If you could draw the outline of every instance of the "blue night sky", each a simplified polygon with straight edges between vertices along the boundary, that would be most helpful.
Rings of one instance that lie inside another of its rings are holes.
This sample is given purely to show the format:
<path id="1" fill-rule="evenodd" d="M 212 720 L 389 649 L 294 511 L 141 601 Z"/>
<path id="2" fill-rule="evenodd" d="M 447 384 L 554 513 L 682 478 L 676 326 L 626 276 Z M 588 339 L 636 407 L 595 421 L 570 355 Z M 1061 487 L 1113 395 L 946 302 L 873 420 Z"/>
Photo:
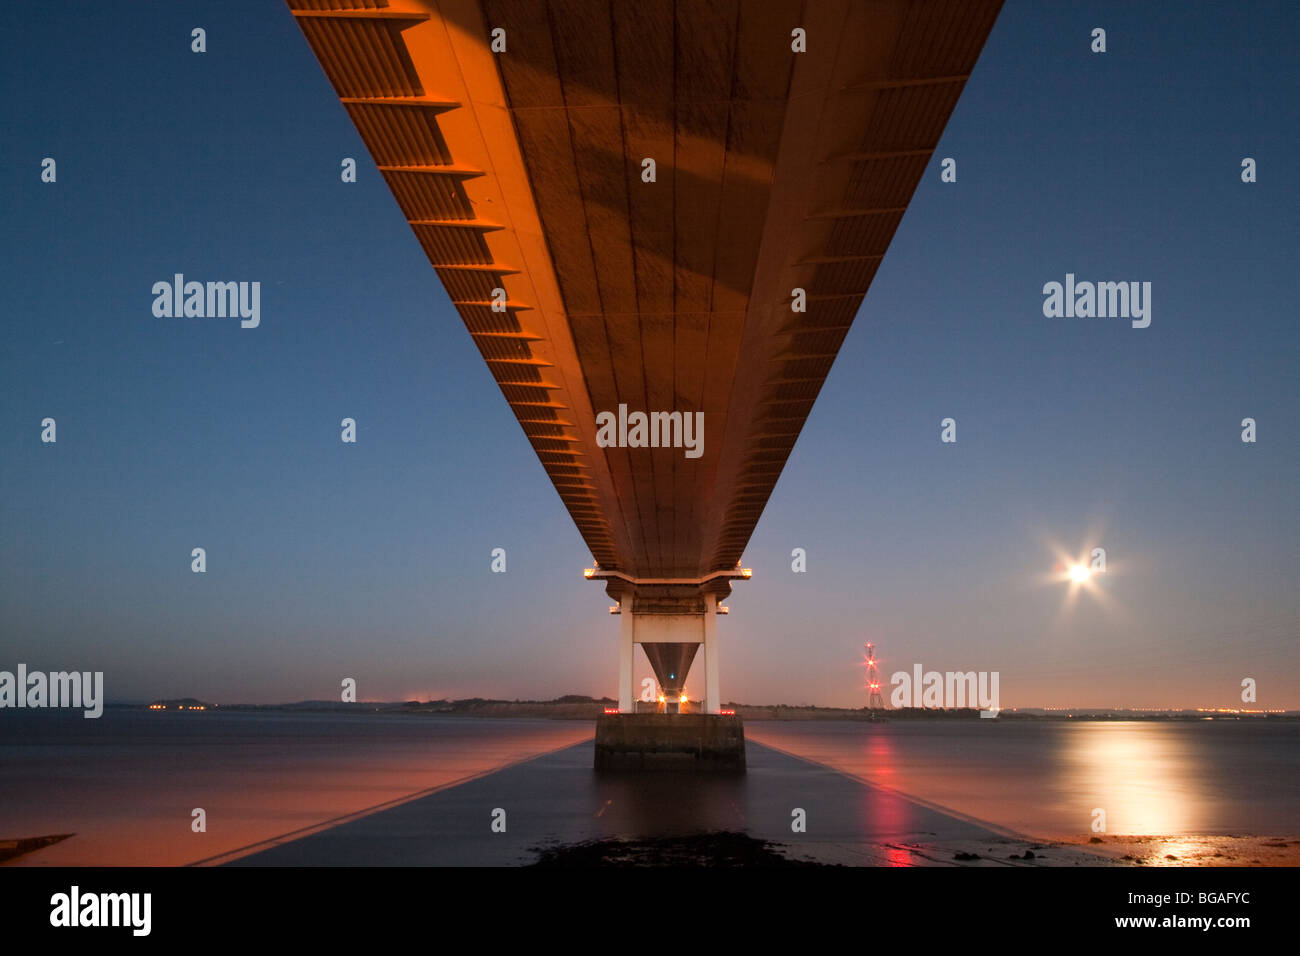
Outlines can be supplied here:
<path id="1" fill-rule="evenodd" d="M 347 675 L 366 699 L 615 693 L 617 620 L 602 589 L 580 577 L 591 557 L 287 8 L 267 3 L 6 4 L 0 16 L 6 119 L 0 155 L 3 180 L 4 344 L 0 351 L 0 668 L 103 670 L 109 700 L 191 695 L 229 703 L 334 698 Z M 863 705 L 861 643 L 876 641 L 885 669 L 999 670 L 1003 706 L 1233 706 L 1244 676 L 1259 680 L 1259 706 L 1300 708 L 1300 507 L 1297 175 L 1300 138 L 1296 5 L 1007 3 L 745 555 L 755 581 L 738 584 L 721 627 L 723 696 L 753 703 Z M 150 286 L 178 272 L 197 280 L 260 280 L 261 327 L 244 331 L 236 319 L 155 319 Z M 1081 279 L 1152 282 L 1152 326 L 1140 330 L 1121 319 L 1044 318 L 1042 286 L 1070 272 Z M 1089 593 L 1049 580 L 1059 550 L 1076 558 L 1104 546 L 1109 570 Z M 339 442 L 341 418 L 358 420 L 358 444 Z M 940 182 L 940 158 L 958 159 L 958 183 Z M 359 182 L 340 183 L 339 163 L 357 157 Z M 957 444 L 939 442 L 940 419 L 957 419 Z M 192 27 L 207 29 L 208 53 L 190 53 Z M 191 548 L 207 549 L 207 574 L 190 573 Z M 1088 51 L 1094 26 L 1107 29 L 1108 53 Z M 792 548 L 808 550 L 808 574 L 790 572 Z M 489 572 L 494 547 L 507 549 L 508 573 Z M 40 421 L 57 419 L 58 443 L 41 443 Z M 1242 184 L 1239 164 L 1255 157 L 1259 182 Z M 1258 421 L 1258 443 L 1239 440 L 1245 416 Z M 39 180 L 45 156 L 57 160 L 57 184 Z"/>

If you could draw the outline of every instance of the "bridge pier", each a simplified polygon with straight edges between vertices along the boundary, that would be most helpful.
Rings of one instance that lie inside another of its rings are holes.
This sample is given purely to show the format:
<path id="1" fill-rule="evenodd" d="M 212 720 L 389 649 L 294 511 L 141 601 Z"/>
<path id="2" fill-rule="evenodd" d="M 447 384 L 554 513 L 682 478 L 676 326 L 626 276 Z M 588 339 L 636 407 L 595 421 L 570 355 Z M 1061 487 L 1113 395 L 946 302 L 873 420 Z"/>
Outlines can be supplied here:
<path id="1" fill-rule="evenodd" d="M 690 712 L 720 714 L 720 656 L 715 617 L 719 613 L 716 594 L 707 593 L 686 597 L 659 594 L 647 596 L 623 591 L 616 612 L 620 615 L 618 693 L 620 713 L 631 713 L 636 710 L 635 647 L 640 644 L 655 672 L 666 706 L 661 712 L 679 713 L 679 705 L 695 703 Z M 687 675 L 702 649 L 705 671 L 705 695 L 702 701 L 682 701 Z"/>
<path id="2" fill-rule="evenodd" d="M 705 691 L 706 713 L 713 714 L 721 714 L 720 681 L 719 669 L 720 665 L 720 652 L 716 626 L 717 600 L 714 595 L 706 595 L 706 610 L 703 621 L 704 633 L 703 637 L 705 677 Z"/>
<path id="3" fill-rule="evenodd" d="M 632 713 L 636 699 L 634 669 L 635 658 L 634 617 L 632 613 L 624 613 L 620 613 L 619 701 L 619 713 Z"/>
<path id="4" fill-rule="evenodd" d="M 716 616 L 728 610 L 718 602 L 730 592 L 730 579 L 749 578 L 749 571 L 717 572 L 702 579 L 638 579 L 597 568 L 587 570 L 586 577 L 606 580 L 607 593 L 619 603 L 611 612 L 619 614 L 618 714 L 602 716 L 597 725 L 596 764 L 598 768 L 643 769 L 662 767 L 735 770 L 744 768 L 744 731 L 738 717 L 722 714 L 720 683 L 720 653 Z M 661 696 L 654 713 L 636 713 L 635 648 L 640 644 L 657 676 Z M 684 693 L 688 672 L 702 649 L 705 672 L 705 697 L 693 706 Z"/>

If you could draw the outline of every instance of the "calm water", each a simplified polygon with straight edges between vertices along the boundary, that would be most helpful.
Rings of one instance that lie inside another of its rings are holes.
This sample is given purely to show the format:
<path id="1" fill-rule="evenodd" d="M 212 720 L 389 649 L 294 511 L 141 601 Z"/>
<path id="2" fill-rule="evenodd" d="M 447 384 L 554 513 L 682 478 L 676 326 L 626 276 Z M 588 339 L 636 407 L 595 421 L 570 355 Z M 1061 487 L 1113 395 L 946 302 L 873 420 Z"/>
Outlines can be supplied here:
<path id="1" fill-rule="evenodd" d="M 0 720 L 0 839 L 73 831 L 77 837 L 21 859 L 29 865 L 189 863 L 431 789 L 463 782 L 529 757 L 591 739 L 594 724 L 585 721 L 487 720 L 417 716 L 204 713 L 189 715 L 110 710 L 99 720 L 84 720 L 77 713 L 7 711 Z M 883 724 L 754 722 L 746 726 L 749 739 L 825 764 L 860 779 L 901 792 L 928 806 L 1021 833 L 1044 837 L 1088 834 L 1094 807 L 1106 810 L 1107 833 L 1300 835 L 1300 724 L 1227 722 L 1165 723 L 1014 723 L 1009 721 L 893 722 Z M 207 811 L 207 833 L 191 832 L 191 811 L 198 806 Z M 572 761 L 570 773 L 588 775 L 586 767 Z"/>
<path id="2" fill-rule="evenodd" d="M 1154 722 L 968 720 L 964 721 L 894 721 L 875 725 L 852 722 L 751 722 L 746 737 L 825 764 L 869 782 L 893 788 L 934 804 L 1018 832 L 1044 838 L 1090 834 L 1094 808 L 1104 809 L 1108 834 L 1180 835 L 1201 834 L 1265 835 L 1300 834 L 1300 723 L 1226 721 Z"/>

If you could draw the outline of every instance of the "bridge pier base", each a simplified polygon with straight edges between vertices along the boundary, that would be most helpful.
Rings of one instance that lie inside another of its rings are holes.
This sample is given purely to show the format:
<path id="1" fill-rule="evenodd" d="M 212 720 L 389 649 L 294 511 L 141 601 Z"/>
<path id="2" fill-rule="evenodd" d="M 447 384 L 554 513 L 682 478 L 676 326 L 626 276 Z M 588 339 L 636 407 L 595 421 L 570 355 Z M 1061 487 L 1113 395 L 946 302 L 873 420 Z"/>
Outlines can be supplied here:
<path id="1" fill-rule="evenodd" d="M 737 715 L 621 713 L 601 715 L 597 722 L 594 765 L 596 770 L 664 770 L 744 773 L 746 768 L 743 723 Z"/>

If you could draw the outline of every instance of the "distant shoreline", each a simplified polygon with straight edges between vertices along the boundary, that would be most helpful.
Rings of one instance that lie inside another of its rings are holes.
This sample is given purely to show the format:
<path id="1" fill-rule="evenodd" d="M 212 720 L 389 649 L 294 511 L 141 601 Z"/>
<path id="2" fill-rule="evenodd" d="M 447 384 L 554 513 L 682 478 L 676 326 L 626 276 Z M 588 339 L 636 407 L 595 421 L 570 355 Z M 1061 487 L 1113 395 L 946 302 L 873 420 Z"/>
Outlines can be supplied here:
<path id="1" fill-rule="evenodd" d="M 109 708 L 145 710 L 167 713 L 199 711 L 204 714 L 217 712 L 252 713 L 264 712 L 297 713 L 403 714 L 492 718 L 532 718 L 594 720 L 618 704 L 614 699 L 569 695 L 548 701 L 514 701 L 478 698 L 455 700 L 347 703 L 319 700 L 280 704 L 245 704 L 219 705 L 193 698 L 174 698 L 142 704 L 108 704 Z M 909 708 L 872 711 L 866 708 L 840 708 L 809 705 L 749 705 L 732 702 L 724 705 L 743 719 L 787 721 L 855 721 L 866 722 L 958 720 L 980 719 L 980 711 L 973 708 Z M 995 719 L 1021 721 L 1181 721 L 1229 720 L 1300 721 L 1300 712 L 1270 713 L 1240 713 L 1212 711 L 1134 711 L 1085 708 L 1077 711 L 1046 711 L 1040 708 L 1003 709 Z"/>

